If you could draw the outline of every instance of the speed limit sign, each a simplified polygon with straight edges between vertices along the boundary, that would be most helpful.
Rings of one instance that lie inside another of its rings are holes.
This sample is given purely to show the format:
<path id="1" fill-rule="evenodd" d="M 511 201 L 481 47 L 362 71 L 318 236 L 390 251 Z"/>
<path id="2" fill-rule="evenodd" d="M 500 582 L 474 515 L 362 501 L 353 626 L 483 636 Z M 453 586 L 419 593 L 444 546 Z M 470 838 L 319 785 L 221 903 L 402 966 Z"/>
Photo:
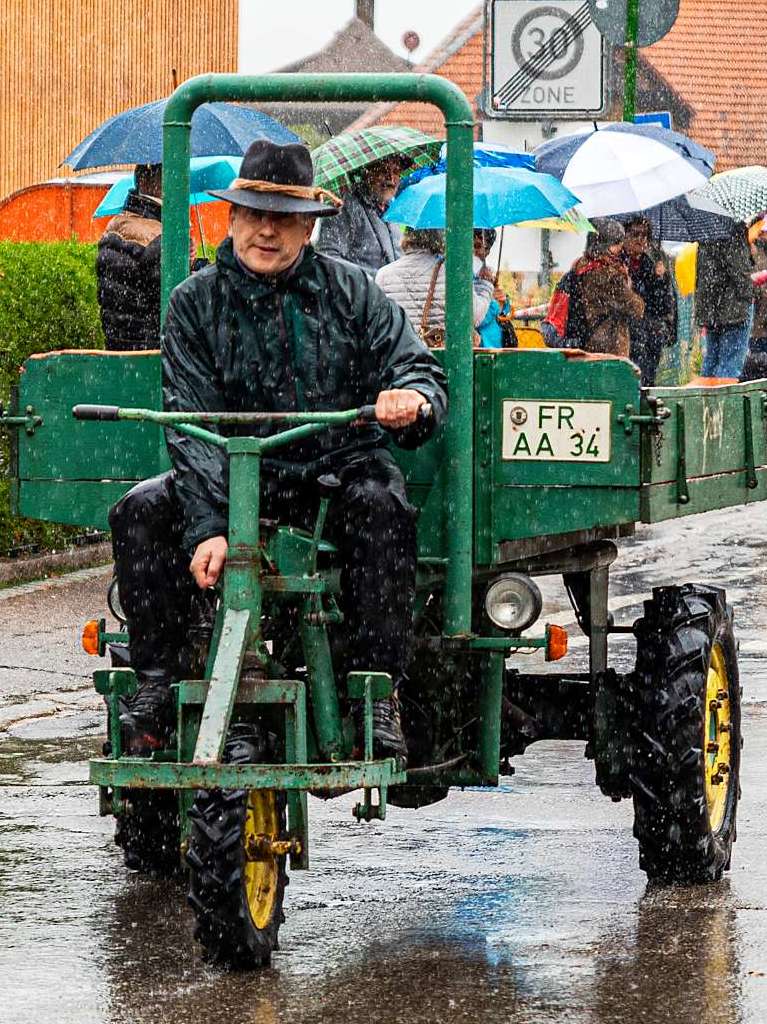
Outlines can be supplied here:
<path id="1" fill-rule="evenodd" d="M 606 105 L 603 36 L 594 23 L 590 0 L 491 0 L 486 25 L 487 50 L 490 56 L 490 72 L 485 91 L 484 113 L 491 117 L 518 120 L 588 118 L 603 115 Z"/>

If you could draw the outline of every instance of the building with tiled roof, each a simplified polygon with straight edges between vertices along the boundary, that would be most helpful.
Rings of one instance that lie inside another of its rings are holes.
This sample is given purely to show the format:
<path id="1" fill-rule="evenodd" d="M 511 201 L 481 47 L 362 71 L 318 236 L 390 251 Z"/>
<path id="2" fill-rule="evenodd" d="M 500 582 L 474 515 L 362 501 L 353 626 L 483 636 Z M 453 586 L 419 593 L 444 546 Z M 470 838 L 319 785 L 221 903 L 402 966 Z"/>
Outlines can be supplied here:
<path id="1" fill-rule="evenodd" d="M 687 103 L 693 112 L 688 134 L 717 153 L 719 171 L 730 167 L 767 163 L 767 64 L 761 47 L 767 37 L 767 4 L 762 0 L 681 0 L 680 12 L 676 23 L 668 35 L 641 54 Z"/>
<path id="2" fill-rule="evenodd" d="M 412 70 L 412 64 L 389 49 L 374 32 L 371 26 L 359 17 L 353 17 L 331 40 L 323 49 L 277 70 L 284 73 L 405 72 Z M 348 124 L 363 114 L 369 106 L 364 103 L 320 103 L 306 104 L 291 102 L 287 103 L 259 104 L 259 108 L 281 122 L 292 127 L 300 135 L 307 135 L 306 128 L 317 134 L 318 138 L 307 140 L 312 144 L 344 130 Z"/>
<path id="3" fill-rule="evenodd" d="M 454 28 L 446 40 L 433 51 L 423 63 L 412 69 L 415 73 L 434 73 L 447 78 L 456 83 L 473 103 L 482 89 L 483 32 L 483 16 L 481 7 L 474 10 Z M 368 107 L 362 115 L 350 127 L 359 128 L 379 124 L 407 125 L 432 134 L 443 135 L 442 116 L 433 105 L 413 102 L 397 103 L 379 103 Z"/>
<path id="4" fill-rule="evenodd" d="M 718 169 L 767 162 L 767 66 L 759 44 L 767 37 L 767 2 L 748 0 L 681 0 L 679 18 L 669 34 L 653 46 L 640 50 L 638 85 L 638 110 L 671 110 L 675 125 L 718 154 Z M 477 6 L 415 71 L 436 73 L 455 81 L 474 105 L 479 122 L 483 120 L 480 107 L 483 84 L 483 7 Z M 434 106 L 413 103 L 371 105 L 351 126 L 356 128 L 378 123 L 410 125 L 438 135 L 444 134 L 441 115 Z M 541 123 L 483 122 L 483 135 L 532 149 L 541 139 Z M 613 102 L 608 117 L 620 119 L 622 48 L 617 49 L 613 63 Z"/>

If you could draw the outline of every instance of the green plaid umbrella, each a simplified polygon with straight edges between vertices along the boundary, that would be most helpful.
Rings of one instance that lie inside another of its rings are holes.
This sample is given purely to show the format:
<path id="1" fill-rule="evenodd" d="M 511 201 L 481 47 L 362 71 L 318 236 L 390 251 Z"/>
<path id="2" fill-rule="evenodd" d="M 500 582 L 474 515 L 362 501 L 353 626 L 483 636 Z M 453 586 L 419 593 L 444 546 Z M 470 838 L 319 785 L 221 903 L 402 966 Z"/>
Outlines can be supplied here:
<path id="1" fill-rule="evenodd" d="M 735 217 L 745 222 L 751 221 L 754 217 L 767 211 L 767 166 L 749 166 L 719 173 L 713 176 L 705 186 L 695 193 L 719 204 Z"/>
<path id="2" fill-rule="evenodd" d="M 441 142 L 426 134 L 412 128 L 392 126 L 381 126 L 337 135 L 314 150 L 312 154 L 315 172 L 315 184 L 335 192 L 350 188 L 352 183 L 349 175 L 381 159 L 391 156 L 402 156 L 411 161 L 410 170 L 432 163 L 438 158 Z"/>

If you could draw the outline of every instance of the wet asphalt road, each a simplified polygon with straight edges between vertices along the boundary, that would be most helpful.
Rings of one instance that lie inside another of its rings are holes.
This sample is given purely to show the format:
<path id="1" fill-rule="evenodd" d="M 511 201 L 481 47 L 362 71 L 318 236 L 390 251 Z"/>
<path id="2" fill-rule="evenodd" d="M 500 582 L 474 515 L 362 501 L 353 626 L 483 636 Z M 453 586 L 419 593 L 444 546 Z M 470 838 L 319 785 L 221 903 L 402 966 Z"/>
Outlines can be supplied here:
<path id="1" fill-rule="evenodd" d="M 453 793 L 447 801 L 416 812 L 392 808 L 385 824 L 358 825 L 349 817 L 353 798 L 311 803 L 313 871 L 294 874 L 286 898 L 286 921 L 271 969 L 254 975 L 225 975 L 202 966 L 195 948 L 181 884 L 155 882 L 125 874 L 109 820 L 98 818 L 95 792 L 86 785 L 88 756 L 98 750 L 102 717 L 88 677 L 96 662 L 78 651 L 77 625 L 102 611 L 106 574 L 97 570 L 27 593 L 0 594 L 0 1024 L 258 1024 L 440 1022 L 627 1024 L 767 1021 L 767 730 L 767 595 L 762 572 L 767 560 L 767 505 L 716 513 L 648 531 L 625 545 L 614 572 L 612 606 L 619 621 L 632 621 L 651 585 L 689 580 L 726 585 L 736 610 L 745 691 L 743 792 L 732 872 L 716 887 L 648 891 L 638 867 L 629 803 L 612 804 L 598 793 L 581 744 L 539 744 L 516 762 L 517 773 L 499 791 Z M 563 595 L 553 583 L 546 591 L 546 619 L 566 624 L 571 618 Z M 623 638 L 615 642 L 615 663 L 629 667 L 632 644 Z M 575 644 L 575 660 L 584 656 L 583 642 Z"/>

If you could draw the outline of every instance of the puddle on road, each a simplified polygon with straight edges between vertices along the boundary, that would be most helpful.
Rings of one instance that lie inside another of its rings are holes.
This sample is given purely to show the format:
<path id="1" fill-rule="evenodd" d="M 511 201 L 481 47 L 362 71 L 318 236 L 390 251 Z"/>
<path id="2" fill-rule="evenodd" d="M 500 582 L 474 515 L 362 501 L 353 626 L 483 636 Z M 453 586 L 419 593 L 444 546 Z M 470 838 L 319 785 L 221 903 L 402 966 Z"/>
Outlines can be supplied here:
<path id="1" fill-rule="evenodd" d="M 743 945 L 738 916 L 755 914 L 762 877 L 742 885 L 746 865 L 761 861 L 762 835 L 740 844 L 731 882 L 713 889 L 646 893 L 630 831 L 630 808 L 605 801 L 595 790 L 581 744 L 544 745 L 519 762 L 519 773 L 498 793 L 465 792 L 420 813 L 394 809 L 386 825 L 358 826 L 349 820 L 351 800 L 312 804 L 313 872 L 293 875 L 286 899 L 287 921 L 271 968 L 258 974 L 224 975 L 201 964 L 181 882 L 158 882 L 126 874 L 112 839 L 112 821 L 98 818 L 95 791 L 86 786 L 86 757 L 98 752 L 98 741 L 83 736 L 69 741 L 4 741 L 0 755 L 0 976 L 15 980 L 4 996 L 0 1019 L 19 1024 L 273 1024 L 419 1024 L 429 1022 L 640 1024 L 760 1021 L 764 1016 L 741 1014 L 760 994 L 743 997 L 740 987 L 758 982 L 752 972 L 766 944 Z M 755 719 L 760 738 L 767 738 L 767 714 Z M 762 813 L 753 804 L 749 791 L 745 817 Z"/>

